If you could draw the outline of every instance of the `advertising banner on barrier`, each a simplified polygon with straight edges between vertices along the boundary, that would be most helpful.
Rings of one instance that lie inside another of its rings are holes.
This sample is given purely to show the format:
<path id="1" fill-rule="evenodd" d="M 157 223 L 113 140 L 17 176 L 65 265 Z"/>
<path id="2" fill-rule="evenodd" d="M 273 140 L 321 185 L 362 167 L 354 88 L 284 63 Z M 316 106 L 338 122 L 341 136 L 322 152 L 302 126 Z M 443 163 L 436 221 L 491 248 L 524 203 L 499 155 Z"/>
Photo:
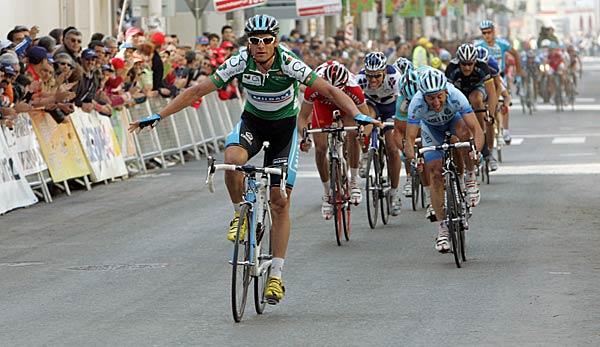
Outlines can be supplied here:
<path id="1" fill-rule="evenodd" d="M 26 178 L 19 160 L 11 154 L 2 131 L 0 129 L 0 214 L 16 208 L 32 205 L 38 201 L 31 188 Z"/>
<path id="2" fill-rule="evenodd" d="M 29 175 L 35 174 L 47 169 L 47 166 L 43 159 L 37 139 L 33 130 L 31 119 L 28 114 L 20 114 L 14 121 L 13 129 L 3 128 L 7 145 L 12 155 L 20 160 L 23 170 L 24 175 L 28 176 Z"/>
<path id="3" fill-rule="evenodd" d="M 76 178 L 88 175 L 90 171 L 86 163 L 84 154 L 76 134 L 72 122 L 66 121 L 59 125 L 53 119 L 53 118 L 42 111 L 33 111 L 29 113 L 36 136 L 39 143 L 42 154 L 47 165 L 52 178 L 54 182 L 62 182 L 68 179 Z"/>
<path id="4" fill-rule="evenodd" d="M 95 113 L 86 113 L 79 109 L 77 109 L 70 117 L 77 133 L 91 171 L 92 181 L 96 182 L 116 177 L 125 176 L 128 172 L 126 167 L 110 120 L 104 116 L 100 116 Z"/>
<path id="5" fill-rule="evenodd" d="M 137 156 L 133 135 L 129 132 L 127 130 L 129 122 L 126 111 L 124 110 L 117 110 L 113 109 L 112 117 L 110 119 L 111 122 L 120 147 L 121 152 L 124 158 L 129 158 Z"/>
<path id="6" fill-rule="evenodd" d="M 340 0 L 296 0 L 296 4 L 297 12 L 298 16 L 303 17 L 330 15 L 340 13 L 342 9 L 342 5 Z"/>

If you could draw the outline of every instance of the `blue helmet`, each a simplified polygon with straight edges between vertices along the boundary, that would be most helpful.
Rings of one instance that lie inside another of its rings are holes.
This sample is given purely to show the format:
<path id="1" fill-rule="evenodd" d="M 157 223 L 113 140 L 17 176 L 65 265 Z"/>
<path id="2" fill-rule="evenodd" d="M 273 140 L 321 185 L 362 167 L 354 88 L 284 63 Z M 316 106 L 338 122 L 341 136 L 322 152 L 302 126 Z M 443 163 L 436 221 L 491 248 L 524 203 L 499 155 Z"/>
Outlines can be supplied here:
<path id="1" fill-rule="evenodd" d="M 480 24 L 479 26 L 480 30 L 491 29 L 495 28 L 494 27 L 494 22 L 490 20 L 483 20 Z"/>
<path id="2" fill-rule="evenodd" d="M 447 79 L 444 74 L 444 73 L 436 69 L 427 69 L 420 75 L 419 80 L 419 89 L 424 95 L 437 93 L 447 89 Z"/>
<path id="3" fill-rule="evenodd" d="M 400 93 L 406 99 L 410 101 L 420 88 L 418 88 L 419 82 L 419 76 L 417 72 L 413 70 L 409 70 L 402 76 L 401 80 L 403 84 L 400 89 Z"/>
<path id="4" fill-rule="evenodd" d="M 382 52 L 370 52 L 364 57 L 365 70 L 373 71 L 384 70 L 387 65 L 387 59 L 384 53 Z"/>
<path id="5" fill-rule="evenodd" d="M 483 62 L 488 63 L 489 59 L 489 54 L 488 50 L 485 47 L 481 46 L 476 47 L 476 48 L 478 55 L 478 60 L 482 61 Z"/>
<path id="6" fill-rule="evenodd" d="M 273 17 L 269 15 L 260 14 L 252 17 L 247 20 L 244 31 L 246 35 L 250 34 L 267 33 L 272 35 L 277 36 L 279 32 L 279 24 L 277 20 Z"/>

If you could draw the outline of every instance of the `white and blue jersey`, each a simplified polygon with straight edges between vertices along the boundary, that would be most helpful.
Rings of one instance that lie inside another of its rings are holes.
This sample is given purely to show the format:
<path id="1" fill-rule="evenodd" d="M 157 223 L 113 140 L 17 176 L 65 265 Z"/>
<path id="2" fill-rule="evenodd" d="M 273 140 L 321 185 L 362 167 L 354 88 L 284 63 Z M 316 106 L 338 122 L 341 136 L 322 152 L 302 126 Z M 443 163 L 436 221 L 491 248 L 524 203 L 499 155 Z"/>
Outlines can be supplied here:
<path id="1" fill-rule="evenodd" d="M 422 146 L 428 146 L 439 145 L 443 143 L 446 131 L 449 130 L 454 134 L 456 124 L 461 120 L 464 115 L 473 113 L 473 110 L 467 99 L 463 93 L 451 84 L 448 84 L 448 94 L 446 102 L 440 113 L 430 109 L 423 95 L 420 91 L 414 96 L 410 103 L 408 110 L 408 124 L 420 125 L 421 130 Z M 429 162 L 433 160 L 441 159 L 443 156 L 443 151 L 431 151 L 424 154 L 425 162 Z"/>
<path id="2" fill-rule="evenodd" d="M 396 100 L 399 93 L 399 82 L 401 79 L 401 74 L 393 65 L 386 65 L 384 81 L 382 83 L 377 89 L 369 88 L 365 70 L 361 70 L 357 76 L 357 82 L 362 89 L 366 98 L 368 104 L 375 108 L 378 117 L 385 120 L 395 116 L 396 110 Z"/>
<path id="3" fill-rule="evenodd" d="M 477 47 L 481 46 L 487 49 L 491 58 L 492 56 L 496 61 L 500 63 L 500 72 L 504 71 L 505 67 L 505 54 L 512 49 L 512 45 L 506 40 L 502 38 L 496 38 L 494 43 L 491 47 L 485 40 L 476 40 L 474 44 Z"/>

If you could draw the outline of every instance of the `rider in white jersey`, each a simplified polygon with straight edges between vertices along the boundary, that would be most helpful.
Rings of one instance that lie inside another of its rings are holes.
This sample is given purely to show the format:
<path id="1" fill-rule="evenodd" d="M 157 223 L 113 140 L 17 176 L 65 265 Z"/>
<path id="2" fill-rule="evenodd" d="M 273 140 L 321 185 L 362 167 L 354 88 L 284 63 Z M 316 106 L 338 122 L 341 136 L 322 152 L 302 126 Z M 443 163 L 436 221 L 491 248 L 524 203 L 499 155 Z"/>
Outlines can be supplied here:
<path id="1" fill-rule="evenodd" d="M 405 151 L 408 160 L 414 160 L 414 144 L 420 127 L 423 147 L 442 144 L 445 136 L 445 132 L 449 130 L 462 141 L 467 141 L 471 136 L 475 138 L 476 147 L 479 152 L 483 146 L 483 132 L 467 99 L 458 89 L 448 83 L 444 74 L 440 71 L 431 69 L 424 72 L 419 78 L 419 91 L 411 100 L 408 112 L 407 139 Z M 443 160 L 443 151 L 432 151 L 424 153 L 425 167 L 432 179 L 431 200 L 438 221 L 440 221 L 435 247 L 440 253 L 449 251 L 448 228 L 444 221 L 444 180 L 442 174 Z M 464 159 L 467 166 L 467 186 L 471 183 L 477 186 L 475 172 L 476 162 L 463 151 Z"/>
<path id="2" fill-rule="evenodd" d="M 358 83 L 363 90 L 366 97 L 371 116 L 377 117 L 380 121 L 393 121 L 396 113 L 396 100 L 399 93 L 399 82 L 401 79 L 401 73 L 393 66 L 387 64 L 387 59 L 382 52 L 371 52 L 365 56 L 365 68 L 358 73 Z M 390 194 L 392 198 L 392 209 L 391 214 L 396 216 L 400 213 L 401 205 L 401 197 L 398 193 L 398 189 L 400 177 L 401 163 L 399 151 L 402 147 L 402 144 L 397 142 L 393 134 L 393 127 L 387 127 L 383 130 L 385 139 L 386 151 L 388 158 L 388 176 L 390 177 L 391 189 Z"/>

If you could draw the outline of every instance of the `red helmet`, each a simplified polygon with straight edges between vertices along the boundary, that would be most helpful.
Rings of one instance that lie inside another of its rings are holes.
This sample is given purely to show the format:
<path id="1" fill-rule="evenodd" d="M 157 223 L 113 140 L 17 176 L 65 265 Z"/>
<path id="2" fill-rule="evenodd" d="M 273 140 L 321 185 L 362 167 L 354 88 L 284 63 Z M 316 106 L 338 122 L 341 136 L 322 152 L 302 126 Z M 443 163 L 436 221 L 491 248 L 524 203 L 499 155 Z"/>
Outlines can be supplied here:
<path id="1" fill-rule="evenodd" d="M 333 60 L 329 60 L 316 68 L 316 73 L 334 86 L 338 88 L 343 88 L 348 81 L 349 77 L 349 71 L 345 66 L 338 62 Z"/>

